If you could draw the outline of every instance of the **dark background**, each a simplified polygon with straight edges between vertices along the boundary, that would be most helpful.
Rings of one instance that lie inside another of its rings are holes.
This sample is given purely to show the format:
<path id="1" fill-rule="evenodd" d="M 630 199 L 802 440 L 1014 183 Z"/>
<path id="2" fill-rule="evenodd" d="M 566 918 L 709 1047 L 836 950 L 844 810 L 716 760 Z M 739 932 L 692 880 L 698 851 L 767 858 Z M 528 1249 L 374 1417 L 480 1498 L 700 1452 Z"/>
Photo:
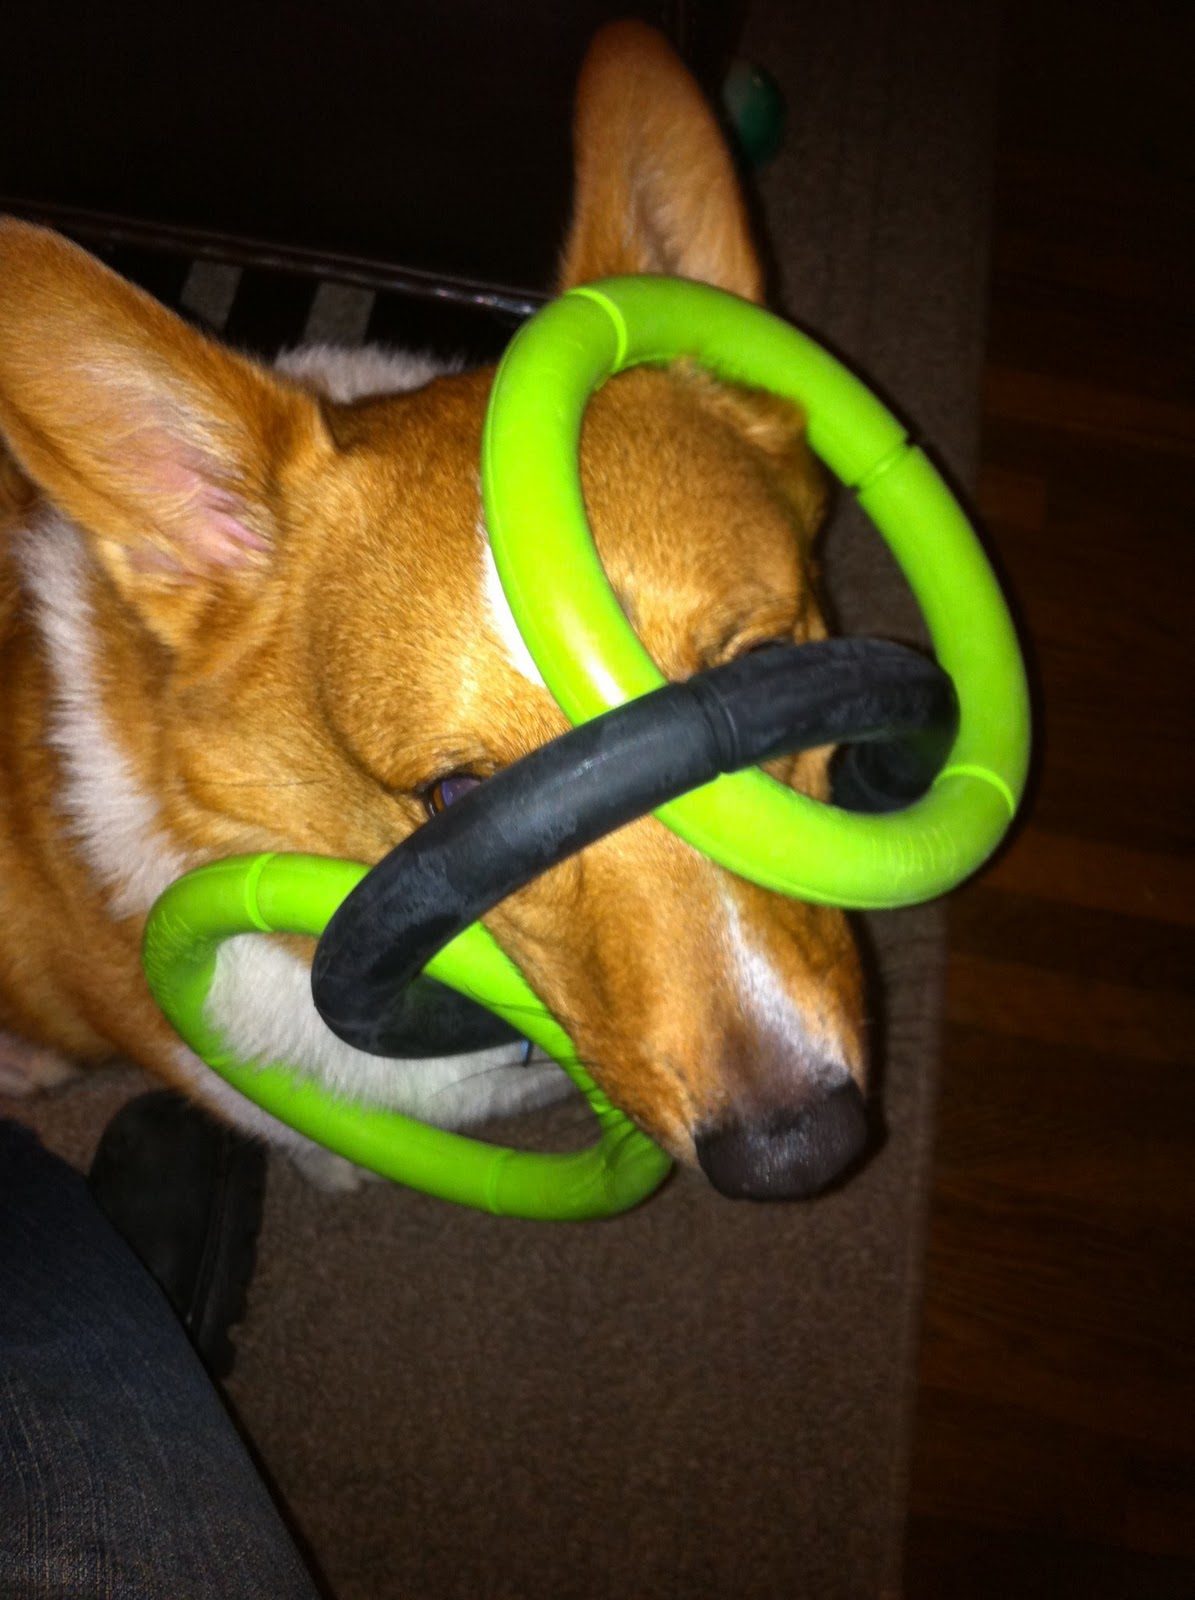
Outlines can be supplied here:
<path id="1" fill-rule="evenodd" d="M 4 64 L 0 69 L 0 209 L 92 213 L 75 231 L 172 238 L 192 249 L 205 238 L 232 259 L 260 259 L 272 249 L 356 262 L 525 291 L 549 288 L 569 204 L 571 99 L 585 44 L 611 16 L 638 15 L 664 28 L 704 84 L 721 83 L 745 8 L 734 0 L 609 4 L 607 0 L 521 0 L 518 6 L 486 0 L 420 5 L 383 0 L 214 0 L 197 7 L 129 0 L 112 5 L 12 0 L 4 9 Z"/>

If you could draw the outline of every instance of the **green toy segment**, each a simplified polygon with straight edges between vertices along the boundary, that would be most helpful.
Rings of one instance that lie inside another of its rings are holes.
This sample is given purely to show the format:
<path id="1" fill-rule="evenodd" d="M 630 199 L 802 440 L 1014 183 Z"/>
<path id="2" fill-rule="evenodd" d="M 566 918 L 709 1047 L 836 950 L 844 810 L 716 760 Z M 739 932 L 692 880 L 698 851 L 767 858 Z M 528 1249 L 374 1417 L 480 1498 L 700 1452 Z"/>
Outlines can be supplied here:
<path id="1" fill-rule="evenodd" d="M 357 864 L 310 855 L 267 855 L 230 858 L 198 868 L 172 884 L 154 905 L 144 933 L 143 965 L 155 999 L 186 1043 L 237 1090 L 291 1127 L 362 1166 L 423 1192 L 492 1213 L 547 1220 L 580 1220 L 617 1214 L 637 1204 L 658 1187 L 672 1166 L 668 1157 L 607 1100 L 576 1062 L 572 1043 L 482 926 L 468 928 L 428 964 L 429 975 L 478 997 L 552 1055 L 585 1094 L 600 1129 L 598 1143 L 578 1153 L 544 1155 L 519 1152 L 432 1127 L 391 1111 L 338 1100 L 284 1063 L 246 1064 L 233 1058 L 206 1013 L 219 943 L 240 933 L 265 931 L 319 936 L 339 904 L 369 869 Z"/>
<path id="2" fill-rule="evenodd" d="M 969 524 L 929 460 L 908 442 L 904 428 L 853 373 L 800 331 L 724 291 L 672 279 L 639 277 L 582 286 L 547 306 L 515 336 L 496 374 L 483 438 L 481 486 L 498 572 L 529 651 L 566 715 L 577 723 L 660 686 L 664 679 L 630 627 L 606 578 L 588 525 L 578 466 L 582 421 L 589 398 L 611 375 L 638 364 L 690 359 L 723 378 L 788 397 L 807 411 L 810 445 L 876 521 L 923 607 L 939 662 L 954 680 L 961 711 L 959 736 L 942 775 L 925 798 L 895 816 L 865 816 L 818 804 L 754 770 L 727 776 L 661 808 L 656 815 L 690 843 L 734 872 L 789 896 L 856 909 L 894 907 L 944 894 L 980 865 L 1004 835 L 1025 783 L 1029 738 L 1028 696 L 1020 654 L 1005 604 Z"/>

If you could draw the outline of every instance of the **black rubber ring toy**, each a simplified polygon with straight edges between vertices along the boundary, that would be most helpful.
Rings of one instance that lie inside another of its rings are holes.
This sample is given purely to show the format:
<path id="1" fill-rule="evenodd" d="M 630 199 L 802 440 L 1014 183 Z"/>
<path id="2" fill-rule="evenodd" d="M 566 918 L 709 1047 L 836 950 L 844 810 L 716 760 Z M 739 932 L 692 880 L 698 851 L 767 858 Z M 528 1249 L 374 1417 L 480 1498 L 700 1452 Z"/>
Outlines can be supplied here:
<path id="1" fill-rule="evenodd" d="M 931 660 L 886 640 L 835 640 L 769 647 L 634 699 L 567 732 L 493 776 L 416 830 L 374 867 L 334 913 L 319 941 L 312 969 L 312 996 L 323 1020 L 343 1041 L 372 1054 L 401 1058 L 454 1054 L 518 1036 L 505 1022 L 432 979 L 415 982 L 427 961 L 462 929 L 550 867 L 614 830 L 717 776 L 803 749 L 845 744 L 835 777 L 834 802 L 851 810 L 888 811 L 910 804 L 928 788 L 954 742 L 958 711 L 951 681 Z"/>

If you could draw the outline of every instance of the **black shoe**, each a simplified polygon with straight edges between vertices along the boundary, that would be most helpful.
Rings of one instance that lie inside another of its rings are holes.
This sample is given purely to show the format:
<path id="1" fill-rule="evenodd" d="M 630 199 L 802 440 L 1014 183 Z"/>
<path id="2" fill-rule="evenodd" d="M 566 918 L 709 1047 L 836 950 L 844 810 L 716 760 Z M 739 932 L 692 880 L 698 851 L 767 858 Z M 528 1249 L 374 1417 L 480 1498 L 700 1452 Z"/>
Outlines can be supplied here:
<path id="1" fill-rule="evenodd" d="M 115 1117 L 102 1135 L 88 1179 L 97 1203 L 165 1293 L 210 1375 L 219 1378 L 230 1373 L 235 1355 L 228 1330 L 244 1316 L 253 1271 L 265 1189 L 266 1157 L 263 1146 L 215 1120 L 171 1091 L 157 1091 L 133 1099 Z"/>

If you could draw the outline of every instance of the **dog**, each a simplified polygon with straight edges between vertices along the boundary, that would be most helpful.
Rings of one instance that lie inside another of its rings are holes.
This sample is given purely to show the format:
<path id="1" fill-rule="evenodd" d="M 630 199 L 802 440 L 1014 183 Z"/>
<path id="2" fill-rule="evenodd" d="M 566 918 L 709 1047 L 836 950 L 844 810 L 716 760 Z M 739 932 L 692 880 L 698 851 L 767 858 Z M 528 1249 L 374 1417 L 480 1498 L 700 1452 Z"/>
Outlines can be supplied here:
<path id="1" fill-rule="evenodd" d="M 0 223 L 0 742 L 0 1082 L 30 1092 L 118 1055 L 318 1167 L 306 1142 L 242 1099 L 182 1045 L 151 1000 L 138 960 L 144 920 L 155 897 L 187 868 L 237 852 L 304 851 L 373 863 L 453 797 L 567 728 L 525 648 L 498 581 L 478 495 L 479 439 L 493 371 L 439 371 L 395 352 L 301 349 L 269 370 L 207 338 L 60 236 L 17 220 Z M 569 1034 L 595 1080 L 656 1142 L 730 1194 L 799 1197 L 825 1187 L 856 1159 L 865 1135 L 863 998 L 858 954 L 842 913 L 781 898 L 730 875 L 649 818 L 621 829 L 508 898 L 485 922 Z M 683 368 L 634 370 L 609 382 L 591 402 L 583 429 L 582 480 L 599 552 L 626 614 L 665 675 L 676 680 L 771 642 L 824 637 L 813 551 L 827 489 L 794 407 Z M 599 34 L 582 69 L 576 102 L 574 211 L 562 257 L 559 288 L 618 273 L 664 273 L 700 280 L 759 302 L 764 279 L 733 164 L 713 114 L 663 38 L 629 22 Z M 327 1033 L 311 1006 L 309 942 L 248 936 L 223 947 L 210 1002 L 215 1021 L 243 1059 L 282 1059 L 340 1092 L 457 1127 L 547 1101 L 566 1080 L 552 1063 L 524 1066 L 505 1047 L 462 1058 L 402 1063 L 363 1056 Z M 828 753 L 820 750 L 770 764 L 780 780 L 825 799 Z"/>

